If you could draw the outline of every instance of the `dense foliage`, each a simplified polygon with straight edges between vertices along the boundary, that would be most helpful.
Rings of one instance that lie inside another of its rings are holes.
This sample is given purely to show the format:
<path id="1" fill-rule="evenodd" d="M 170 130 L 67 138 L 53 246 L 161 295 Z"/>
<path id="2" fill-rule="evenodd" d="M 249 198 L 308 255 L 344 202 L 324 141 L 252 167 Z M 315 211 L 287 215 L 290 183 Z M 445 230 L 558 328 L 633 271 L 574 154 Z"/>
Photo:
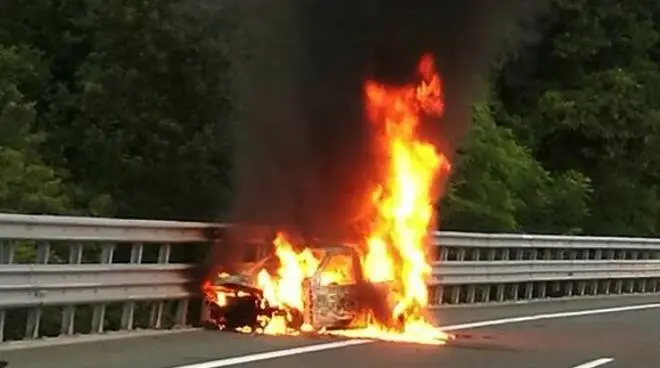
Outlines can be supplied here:
<path id="1" fill-rule="evenodd" d="M 175 0 L 122 1 L 112 0 L 5 0 L 0 3 L 0 23 L 0 211 L 208 220 L 220 216 L 231 195 L 231 107 L 228 38 L 234 26 L 224 3 L 199 1 L 192 10 L 188 2 Z M 459 156 L 440 211 L 442 228 L 463 230 L 648 235 L 658 233 L 660 153 L 660 4 L 649 0 L 610 1 L 578 0 L 554 0 L 533 28 L 519 27 L 515 32 L 526 41 L 494 62 L 488 99 L 475 104 L 471 133 Z M 209 7 L 208 12 L 199 12 L 198 6 Z"/>

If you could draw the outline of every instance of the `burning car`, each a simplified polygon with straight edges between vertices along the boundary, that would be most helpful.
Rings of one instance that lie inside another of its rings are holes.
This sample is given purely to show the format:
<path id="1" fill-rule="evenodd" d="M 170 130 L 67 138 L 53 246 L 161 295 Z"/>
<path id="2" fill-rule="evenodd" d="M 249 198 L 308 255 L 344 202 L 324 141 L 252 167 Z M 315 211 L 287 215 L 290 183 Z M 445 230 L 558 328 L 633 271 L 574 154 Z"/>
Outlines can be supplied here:
<path id="1" fill-rule="evenodd" d="M 372 179 L 373 188 L 365 198 L 364 211 L 350 216 L 360 224 L 358 234 L 352 236 L 359 245 L 319 242 L 305 247 L 294 247 L 281 232 L 273 240 L 274 251 L 245 264 L 232 274 L 219 274 L 204 285 L 204 294 L 209 310 L 209 321 L 223 329 L 245 326 L 272 334 L 286 334 L 295 331 L 339 329 L 336 334 L 401 341 L 436 343 L 447 339 L 448 335 L 438 332 L 423 313 L 429 302 L 427 282 L 433 269 L 428 259 L 428 234 L 434 215 L 434 194 L 438 177 L 448 173 L 452 167 L 449 159 L 431 142 L 422 138 L 422 125 L 443 116 L 445 110 L 442 80 L 435 67 L 433 55 L 425 53 L 420 60 L 409 84 L 393 85 L 369 79 L 364 82 L 365 116 L 374 129 L 373 149 L 379 166 Z M 350 327 L 366 327 L 359 330 Z"/>
<path id="2" fill-rule="evenodd" d="M 206 302 L 209 309 L 209 322 L 221 329 L 235 329 L 245 327 L 252 329 L 269 329 L 274 333 L 287 331 L 314 331 L 366 327 L 369 318 L 374 316 L 373 311 L 388 304 L 387 296 L 392 294 L 393 285 L 387 282 L 373 283 L 366 280 L 362 272 L 360 249 L 355 246 L 342 244 L 308 247 L 296 253 L 283 236 L 279 235 L 275 242 L 275 251 L 255 262 L 245 263 L 243 271 L 236 274 L 221 273 L 207 283 L 204 288 Z M 278 275 L 277 281 L 270 275 Z"/>

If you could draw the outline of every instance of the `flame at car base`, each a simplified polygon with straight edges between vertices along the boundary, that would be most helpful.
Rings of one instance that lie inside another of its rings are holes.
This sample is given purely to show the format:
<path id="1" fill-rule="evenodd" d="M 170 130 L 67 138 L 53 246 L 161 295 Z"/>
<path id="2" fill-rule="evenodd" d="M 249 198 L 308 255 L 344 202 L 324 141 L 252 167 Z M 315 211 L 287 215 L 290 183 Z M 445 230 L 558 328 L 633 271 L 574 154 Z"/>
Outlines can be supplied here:
<path id="1" fill-rule="evenodd" d="M 369 80 L 364 85 L 366 113 L 376 132 L 375 145 L 383 171 L 373 191 L 371 206 L 375 213 L 361 241 L 365 246 L 359 265 L 366 281 L 374 283 L 385 282 L 395 286 L 389 291 L 388 299 L 393 301 L 389 309 L 387 318 L 377 318 L 368 309 L 360 319 L 364 322 L 359 328 L 313 332 L 349 337 L 432 344 L 442 344 L 452 337 L 440 331 L 421 315 L 428 304 L 427 282 L 431 275 L 431 267 L 427 260 L 425 241 L 433 216 L 432 188 L 439 175 L 447 174 L 451 167 L 448 159 L 431 144 L 420 139 L 418 129 L 424 116 L 440 117 L 445 112 L 441 78 L 435 69 L 434 60 L 430 55 L 424 55 L 418 65 L 416 83 L 400 86 L 390 86 Z M 262 307 L 280 311 L 267 316 L 261 316 L 261 326 L 257 332 L 268 334 L 293 334 L 313 330 L 312 326 L 301 323 L 292 323 L 294 319 L 301 319 L 304 312 L 304 281 L 313 276 L 319 267 L 319 261 L 308 247 L 298 252 L 281 232 L 274 241 L 275 250 L 280 266 L 275 275 L 262 268 L 257 277 L 258 288 L 262 291 Z M 329 269 L 320 274 L 321 284 L 327 285 L 341 281 L 343 276 L 339 270 Z M 225 296 L 218 295 L 214 297 L 216 303 L 223 303 Z"/>

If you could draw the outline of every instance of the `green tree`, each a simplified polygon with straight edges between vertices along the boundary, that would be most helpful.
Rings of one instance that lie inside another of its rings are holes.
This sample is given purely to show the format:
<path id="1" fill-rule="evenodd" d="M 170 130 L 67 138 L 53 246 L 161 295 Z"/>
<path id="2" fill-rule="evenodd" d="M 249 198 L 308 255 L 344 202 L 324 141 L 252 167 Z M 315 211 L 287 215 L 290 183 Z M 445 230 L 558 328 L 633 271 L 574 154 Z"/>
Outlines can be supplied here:
<path id="1" fill-rule="evenodd" d="M 515 231 L 538 232 L 571 233 L 579 232 L 579 226 L 587 212 L 587 204 L 590 187 L 588 179 L 576 172 L 570 172 L 564 175 L 553 176 L 548 172 L 535 160 L 527 149 L 517 143 L 510 129 L 496 125 L 493 119 L 491 110 L 482 103 L 474 108 L 474 121 L 468 142 L 457 159 L 457 165 L 440 211 L 443 229 L 487 231 Z"/>
<path id="2" fill-rule="evenodd" d="M 36 114 L 34 101 L 29 98 L 43 86 L 48 74 L 43 60 L 38 52 L 25 47 L 0 47 L 0 211 L 7 212 L 38 213 L 64 213 L 69 206 L 64 184 L 56 171 L 42 162 L 37 150 L 43 136 L 32 131 Z"/>
<path id="3" fill-rule="evenodd" d="M 658 181 L 660 110 L 660 70 L 657 63 L 658 39 L 658 5 L 646 0 L 616 1 L 572 0 L 553 0 L 549 11 L 542 23 L 542 42 L 528 50 L 527 57 L 521 57 L 506 64 L 497 81 L 496 92 L 503 104 L 496 117 L 499 124 L 512 128 L 521 143 L 529 147 L 544 167 L 554 173 L 579 171 L 591 179 L 593 190 L 589 216 L 584 223 L 585 232 L 605 234 L 655 234 L 658 230 L 657 218 L 660 208 L 658 198 Z"/>
<path id="4" fill-rule="evenodd" d="M 229 66 L 226 41 L 234 26 L 227 2 L 180 0 L 151 0 L 138 2 L 85 0 L 36 0 L 30 2 L 9 0 L 0 4 L 0 12 L 13 15 L 0 21 L 0 44 L 26 43 L 43 52 L 51 78 L 38 95 L 36 124 L 47 133 L 41 152 L 48 162 L 69 172 L 76 206 L 83 214 L 192 219 L 207 219 L 216 217 L 228 199 L 231 107 L 229 99 Z"/>

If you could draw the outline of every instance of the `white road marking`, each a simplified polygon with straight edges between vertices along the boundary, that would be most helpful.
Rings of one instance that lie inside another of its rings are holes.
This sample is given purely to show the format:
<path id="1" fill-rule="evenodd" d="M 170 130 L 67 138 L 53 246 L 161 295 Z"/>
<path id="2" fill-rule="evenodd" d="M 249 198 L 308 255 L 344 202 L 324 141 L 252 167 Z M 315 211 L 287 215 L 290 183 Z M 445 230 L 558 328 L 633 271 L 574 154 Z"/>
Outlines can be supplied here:
<path id="1" fill-rule="evenodd" d="M 611 362 L 615 359 L 611 358 L 601 358 L 594 360 L 572 367 L 573 368 L 594 368 Z"/>
<path id="2" fill-rule="evenodd" d="M 176 367 L 173 368 L 217 368 L 271 359 L 314 352 L 319 351 L 335 349 L 349 346 L 369 343 L 374 341 L 366 340 L 350 340 L 346 341 L 343 341 L 331 343 L 321 344 L 292 348 L 283 350 L 259 353 L 231 358 L 227 358 L 219 360 Z"/>
<path id="3" fill-rule="evenodd" d="M 649 309 L 656 308 L 660 308 L 660 303 L 655 303 L 651 304 L 647 304 L 627 306 L 607 308 L 591 310 L 572 311 L 533 315 L 492 320 L 465 323 L 448 326 L 440 327 L 441 331 L 465 330 L 464 329 L 476 328 L 499 325 L 548 319 L 554 319 L 574 317 L 610 313 Z"/>
<path id="4" fill-rule="evenodd" d="M 217 360 L 181 366 L 171 368 L 217 368 L 279 358 L 289 356 L 334 349 L 376 342 L 375 340 L 347 340 L 332 343 L 320 344 L 252 354 L 230 358 L 225 358 Z M 660 303 L 647 304 L 617 307 L 589 310 L 585 310 L 542 314 L 473 322 L 439 327 L 442 331 L 452 331 L 515 323 L 549 319 L 557 319 L 582 316 L 639 310 L 656 308 L 660 308 Z M 614 359 L 608 358 L 605 358 L 590 362 L 572 368 L 588 368 L 595 367 L 609 362 Z M 588 365 L 596 362 L 600 362 L 595 365 Z M 605 361 L 602 359 L 610 359 Z"/>

